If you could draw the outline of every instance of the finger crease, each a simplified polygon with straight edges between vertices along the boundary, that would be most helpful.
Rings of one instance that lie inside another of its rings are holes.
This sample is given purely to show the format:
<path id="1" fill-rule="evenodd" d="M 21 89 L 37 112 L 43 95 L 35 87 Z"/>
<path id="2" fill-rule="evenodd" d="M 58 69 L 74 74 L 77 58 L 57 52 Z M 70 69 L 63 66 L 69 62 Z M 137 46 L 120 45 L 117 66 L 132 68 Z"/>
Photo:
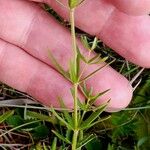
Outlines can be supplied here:
<path id="1" fill-rule="evenodd" d="M 28 38 L 30 34 L 30 33 L 32 30 L 36 17 L 40 14 L 42 10 L 38 11 L 40 10 L 38 8 L 34 13 L 34 14 L 28 27 L 26 31 L 26 33 L 25 31 L 23 37 L 25 38 L 21 41 L 24 41 L 19 43 L 21 43 L 20 47 L 24 49 L 25 49 L 25 46 L 28 40 Z"/>

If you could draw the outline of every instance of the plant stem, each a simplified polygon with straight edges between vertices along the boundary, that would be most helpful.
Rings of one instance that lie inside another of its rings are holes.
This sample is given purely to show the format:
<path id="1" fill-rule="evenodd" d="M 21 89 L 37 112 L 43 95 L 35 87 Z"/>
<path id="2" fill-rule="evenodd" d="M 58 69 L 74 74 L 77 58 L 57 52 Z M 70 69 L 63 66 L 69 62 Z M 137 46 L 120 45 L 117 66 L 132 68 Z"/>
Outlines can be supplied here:
<path id="1" fill-rule="evenodd" d="M 78 135 L 79 131 L 78 130 L 74 130 L 73 138 L 72 143 L 72 150 L 76 150 L 77 148 L 77 143 Z"/>
<path id="2" fill-rule="evenodd" d="M 74 64 L 76 67 L 74 68 L 76 68 L 75 72 L 77 73 L 77 46 L 76 39 L 75 27 L 75 23 L 74 14 L 75 8 L 71 9 L 70 10 L 70 15 L 71 29 L 72 43 L 72 47 L 74 54 L 74 60 L 75 64 Z"/>
<path id="3" fill-rule="evenodd" d="M 77 143 L 79 130 L 78 129 L 78 103 L 77 105 L 78 97 L 78 83 L 74 83 L 73 85 L 74 89 L 74 130 L 72 142 L 72 150 L 76 150 Z M 71 29 L 72 43 L 72 47 L 74 54 L 74 62 L 75 68 L 74 66 L 76 75 L 77 77 L 77 68 L 78 70 L 77 65 L 77 46 L 76 39 L 75 28 L 75 24 L 74 13 L 75 9 L 73 8 L 71 9 L 70 10 L 70 17 Z"/>
<path id="4" fill-rule="evenodd" d="M 72 9 L 70 9 L 70 15 L 71 29 L 72 43 L 72 47 L 74 54 L 74 63 L 75 63 L 74 65 L 76 66 L 75 69 L 76 69 L 75 71 L 77 74 L 77 51 L 76 41 L 75 28 L 74 13 L 74 8 Z M 77 128 L 78 124 L 78 113 L 77 115 L 78 111 L 77 104 L 78 90 L 78 83 L 75 83 L 73 84 L 74 88 L 74 118 L 75 128 Z"/>
<path id="5" fill-rule="evenodd" d="M 78 91 L 78 85 L 76 84 L 74 84 L 75 91 L 74 94 L 74 128 L 77 129 L 78 127 L 78 106 L 77 101 L 78 93 L 77 89 Z"/>

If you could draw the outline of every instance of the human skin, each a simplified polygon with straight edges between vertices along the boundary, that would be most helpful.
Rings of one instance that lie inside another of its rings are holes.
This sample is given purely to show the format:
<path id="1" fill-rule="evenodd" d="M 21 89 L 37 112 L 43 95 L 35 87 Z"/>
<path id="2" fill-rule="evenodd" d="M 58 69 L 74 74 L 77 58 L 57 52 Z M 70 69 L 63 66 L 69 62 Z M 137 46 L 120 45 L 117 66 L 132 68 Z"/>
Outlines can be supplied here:
<path id="1" fill-rule="evenodd" d="M 58 106 L 58 97 L 62 97 L 65 101 L 65 103 L 68 107 L 72 107 L 73 101 L 70 91 L 71 83 L 65 79 L 55 70 L 55 66 L 51 63 L 48 57 L 48 49 L 50 49 L 57 60 L 67 71 L 69 62 L 72 56 L 70 32 L 59 24 L 53 17 L 44 12 L 40 6 L 36 3 L 23 0 L 6 0 L 4 1 L 0 1 L 0 39 L 1 37 L 0 46 L 0 71 L 1 69 L 0 78 L 1 81 L 21 91 L 26 92 L 44 104 L 49 105 Z M 145 15 L 141 16 L 130 16 L 118 10 L 113 6 L 111 1 L 95 0 L 91 1 L 87 0 L 76 10 L 76 26 L 92 35 L 100 37 L 105 43 L 127 59 L 139 65 L 146 67 L 150 67 L 150 61 L 148 57 L 150 44 L 149 41 L 150 30 L 148 27 L 149 19 L 146 11 Z M 106 101 L 111 98 L 110 102 L 107 108 L 107 111 L 117 111 L 127 106 L 132 98 L 132 88 L 127 79 L 122 76 L 109 66 L 107 66 L 100 71 L 87 82 L 88 87 L 93 87 L 95 93 L 109 89 L 111 90 L 103 96 L 97 101 L 97 105 Z M 56 10 L 61 15 L 66 19 L 68 19 L 68 10 L 64 8 L 54 1 L 45 1 Z M 84 76 L 96 69 L 104 64 L 89 66 L 84 74 Z M 86 54 L 86 52 L 78 39 L 78 44 L 82 52 Z M 138 14 L 143 13 L 143 11 L 139 10 Z M 82 97 L 81 92 L 79 97 Z M 89 12 L 87 17 L 87 11 Z"/>
<path id="2" fill-rule="evenodd" d="M 135 16 L 139 15 L 143 15 L 148 14 L 150 13 L 150 0 L 133 0 L 135 1 L 131 0 L 110 0 L 110 2 L 114 5 L 120 10 L 125 13 L 131 15 L 137 15 Z"/>

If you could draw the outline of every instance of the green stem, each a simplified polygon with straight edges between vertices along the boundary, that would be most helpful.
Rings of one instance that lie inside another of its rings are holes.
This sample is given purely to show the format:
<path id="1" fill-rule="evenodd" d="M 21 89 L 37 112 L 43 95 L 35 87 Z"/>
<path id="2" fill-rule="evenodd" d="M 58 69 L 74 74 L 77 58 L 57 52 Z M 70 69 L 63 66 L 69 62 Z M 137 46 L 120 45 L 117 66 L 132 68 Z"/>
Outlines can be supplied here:
<path id="1" fill-rule="evenodd" d="M 74 14 L 75 8 L 71 9 L 70 10 L 70 15 L 71 29 L 72 43 L 72 47 L 74 54 L 74 60 L 75 64 L 74 64 L 76 67 L 74 68 L 76 68 L 75 72 L 77 73 L 77 47 L 76 40 L 75 25 L 75 21 Z"/>
<path id="2" fill-rule="evenodd" d="M 74 128 L 77 129 L 78 127 L 78 104 L 77 102 L 78 98 L 77 100 L 78 94 L 78 85 L 76 84 L 74 84 L 75 91 L 74 94 Z"/>
<path id="3" fill-rule="evenodd" d="M 72 150 L 76 150 L 77 143 L 78 137 L 78 132 L 79 134 L 78 127 L 78 102 L 77 104 L 78 100 L 78 83 L 74 83 L 73 88 L 74 86 L 74 130 L 72 142 Z M 70 9 L 70 15 L 71 29 L 72 43 L 72 47 L 74 54 L 75 72 L 77 76 L 77 46 L 76 39 L 75 28 L 75 24 L 74 13 L 75 9 L 73 8 L 74 9 Z"/>
<path id="4" fill-rule="evenodd" d="M 74 64 L 76 67 L 74 68 L 76 68 L 75 72 L 77 73 L 77 49 L 76 42 L 75 27 L 74 14 L 74 8 L 72 9 L 70 9 L 70 15 L 71 29 L 72 43 L 72 47 L 74 54 L 74 63 L 76 64 Z M 78 114 L 78 108 L 76 107 L 78 107 L 77 103 L 78 91 L 78 83 L 74 83 L 74 93 L 75 91 L 74 96 L 74 116 L 75 130 L 78 126 L 78 116 L 77 112 Z"/>
<path id="5" fill-rule="evenodd" d="M 78 135 L 79 131 L 78 130 L 74 130 L 73 138 L 72 143 L 72 150 L 76 150 L 77 148 L 77 143 Z"/>
<path id="6" fill-rule="evenodd" d="M 73 130 L 74 134 L 73 132 L 72 146 L 72 150 L 76 150 L 77 143 L 79 130 L 78 129 L 78 106 L 77 102 L 78 92 L 78 84 L 74 84 L 74 132 Z"/>

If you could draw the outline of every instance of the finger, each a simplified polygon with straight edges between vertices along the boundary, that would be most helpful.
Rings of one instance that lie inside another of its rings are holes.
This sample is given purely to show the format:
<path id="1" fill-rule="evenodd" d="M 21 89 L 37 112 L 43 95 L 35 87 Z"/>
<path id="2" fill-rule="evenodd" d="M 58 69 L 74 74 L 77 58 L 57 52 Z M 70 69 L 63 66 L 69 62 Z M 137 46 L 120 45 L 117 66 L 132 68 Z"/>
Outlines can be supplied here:
<path id="1" fill-rule="evenodd" d="M 150 29 L 149 25 L 150 23 L 150 19 L 148 15 L 135 17 L 136 16 L 130 16 L 123 13 L 119 11 L 112 6 L 106 1 L 101 0 L 89 1 L 91 0 L 87 0 L 77 9 L 76 14 L 76 25 L 82 30 L 83 30 L 88 33 L 94 35 L 96 35 L 109 46 L 115 50 L 115 51 L 128 60 L 134 63 L 143 67 L 149 68 L 150 66 L 150 61 L 149 57 L 150 53 Z M 69 20 L 69 14 L 66 8 L 61 6 L 60 4 L 54 1 L 50 1 L 50 3 L 51 7 L 59 13 L 64 18 Z M 66 0 L 63 0 L 63 3 L 66 4 Z M 87 11 L 89 12 L 87 17 Z"/>
<path id="2" fill-rule="evenodd" d="M 72 54 L 68 52 L 71 48 L 71 46 L 67 47 L 65 43 L 71 43 L 70 36 L 70 34 L 65 29 L 61 28 L 55 20 L 54 18 L 50 17 L 37 5 L 33 3 L 30 3 L 26 1 L 14 0 L 15 1 L 7 0 L 5 1 L 0 1 L 0 20 L 1 18 L 0 26 L 1 30 L 0 31 L 0 37 L 7 41 L 23 48 L 29 53 L 45 62 L 46 62 L 51 65 L 52 65 L 49 59 L 48 55 L 48 51 L 49 47 L 50 49 L 55 56 L 59 61 L 60 64 L 64 64 L 63 65 L 66 70 L 69 66 L 68 67 L 68 62 L 64 59 L 61 58 L 65 56 L 67 60 L 71 57 Z M 8 9 L 8 2 L 9 4 L 9 11 L 7 11 Z"/>
<path id="3" fill-rule="evenodd" d="M 43 61 L 52 66 L 52 63 L 49 61 L 47 49 L 49 48 L 52 52 L 54 56 L 61 65 L 68 71 L 69 66 L 69 62 L 72 56 L 71 45 L 71 40 L 70 33 L 59 24 L 50 16 L 45 13 L 38 7 L 35 4 L 24 1 L 17 0 L 13 1 L 9 0 L 9 5 L 11 7 L 10 11 L 5 12 L 8 2 L 8 0 L 3 2 L 0 6 L 4 6 L 0 10 L 0 14 L 5 14 L 5 18 L 3 15 L 0 15 L 1 20 L 0 26 L 2 30 L 0 32 L 0 36 L 4 39 L 21 47 L 22 47 L 29 53 Z M 127 80 L 122 76 L 111 68 L 110 67 L 106 67 L 95 76 L 87 81 L 88 87 L 93 86 L 95 93 L 105 91 L 103 90 L 112 89 L 107 94 L 99 99 L 99 103 L 106 101 L 111 98 L 111 101 L 108 107 L 110 111 L 117 110 L 126 107 L 129 103 L 131 99 L 132 95 L 132 90 L 131 86 Z M 84 75 L 85 76 L 90 72 L 95 69 L 101 66 L 97 66 L 93 66 L 87 69 Z M 83 53 L 86 51 L 79 45 Z M 120 93 L 117 93 L 119 88 Z M 18 16 L 19 13 L 22 16 Z M 105 81 L 104 77 L 101 76 L 105 76 Z M 26 20 L 24 21 L 21 20 Z"/>
<path id="4" fill-rule="evenodd" d="M 54 70 L 49 67 L 45 64 L 39 61 L 25 52 L 21 49 L 15 46 L 1 40 L 0 41 L 0 81 L 1 81 L 21 91 L 25 92 L 29 94 L 44 104 L 49 106 L 53 105 L 55 107 L 59 107 L 59 103 L 58 98 L 60 98 L 61 97 L 68 108 L 72 108 L 73 106 L 73 99 L 70 91 L 71 85 L 68 81 L 67 81 L 58 73 Z M 78 96 L 81 98 L 83 96 Z"/>
<path id="5" fill-rule="evenodd" d="M 117 10 L 115 10 L 106 24 L 103 28 L 103 30 L 99 33 L 99 37 L 108 45 L 122 56 L 128 60 L 134 63 L 146 68 L 150 68 L 150 61 L 149 57 L 150 53 L 150 30 L 149 23 L 150 25 L 150 20 L 149 16 L 145 15 L 147 16 L 132 17 L 120 12 Z"/>
<path id="6" fill-rule="evenodd" d="M 113 5 L 121 11 L 130 15 L 142 15 L 149 14 L 150 12 L 150 0 L 110 0 Z"/>
<path id="7" fill-rule="evenodd" d="M 115 7 L 121 11 L 130 15 L 142 15 L 149 14 L 150 12 L 150 0 L 107 0 L 107 1 L 112 3 Z M 49 0 L 30 0 L 28 1 L 42 2 L 53 3 Z M 98 1 L 102 1 L 104 0 L 100 0 Z"/>

